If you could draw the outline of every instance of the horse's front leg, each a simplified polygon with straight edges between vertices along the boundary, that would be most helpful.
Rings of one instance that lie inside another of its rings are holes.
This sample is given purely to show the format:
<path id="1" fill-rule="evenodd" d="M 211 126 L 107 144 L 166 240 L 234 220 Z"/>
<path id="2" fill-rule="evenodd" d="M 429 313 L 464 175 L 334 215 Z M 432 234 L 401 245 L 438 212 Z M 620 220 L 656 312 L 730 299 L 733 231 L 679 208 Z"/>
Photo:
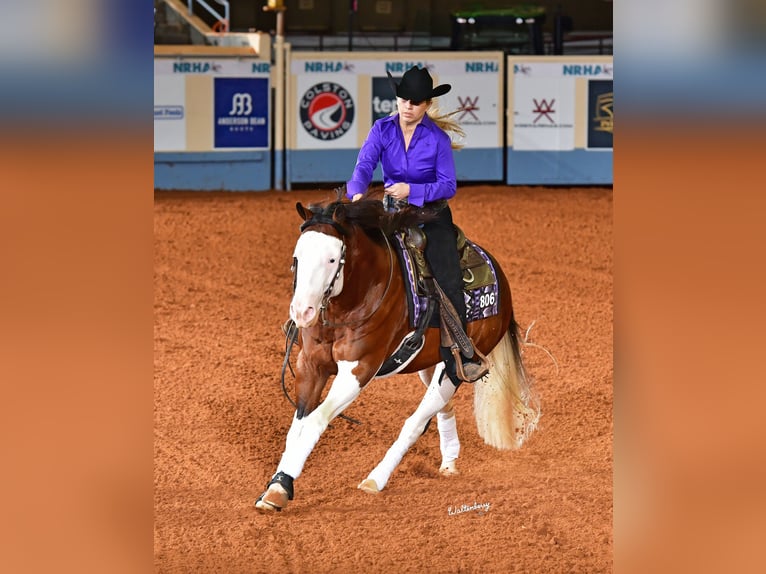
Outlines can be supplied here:
<path id="1" fill-rule="evenodd" d="M 405 422 L 398 438 L 389 449 L 383 459 L 369 475 L 366 479 L 359 484 L 358 488 L 368 493 L 377 493 L 385 487 L 391 475 L 402 459 L 404 455 L 423 433 L 426 424 L 435 414 L 444 409 L 456 391 L 455 387 L 447 377 L 441 377 L 444 371 L 443 364 L 439 364 L 435 371 L 426 393 L 415 411 Z"/>
<path id="2" fill-rule="evenodd" d="M 287 505 L 288 501 L 293 499 L 293 481 L 298 478 L 308 457 L 331 420 L 343 411 L 359 395 L 361 388 L 360 381 L 351 373 L 356 362 L 339 361 L 337 374 L 325 400 L 309 414 L 299 419 L 296 411 L 286 438 L 286 446 L 275 473 L 266 490 L 255 503 L 256 508 L 263 512 L 279 511 Z"/>
<path id="3" fill-rule="evenodd" d="M 457 428 L 453 402 L 451 398 L 447 403 L 444 408 L 439 411 L 436 416 L 440 442 L 440 450 L 442 458 L 441 464 L 439 470 L 440 474 L 447 476 L 459 474 L 456 463 L 459 456 L 460 448 L 460 443 Z M 433 378 L 435 367 L 431 367 L 418 372 L 420 379 L 427 388 Z"/>

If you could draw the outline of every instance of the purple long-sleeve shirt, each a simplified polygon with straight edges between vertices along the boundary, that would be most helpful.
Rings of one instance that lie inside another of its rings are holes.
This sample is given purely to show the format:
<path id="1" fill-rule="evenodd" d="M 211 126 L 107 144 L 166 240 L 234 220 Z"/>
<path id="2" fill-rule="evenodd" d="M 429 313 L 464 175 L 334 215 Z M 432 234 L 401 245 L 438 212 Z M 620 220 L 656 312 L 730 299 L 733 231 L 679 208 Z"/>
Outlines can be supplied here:
<path id="1" fill-rule="evenodd" d="M 457 186 L 455 168 L 449 135 L 440 128 L 426 114 L 416 127 L 408 148 L 405 152 L 404 138 L 399 123 L 399 114 L 378 119 L 373 125 L 359 153 L 356 165 L 351 178 L 347 183 L 347 196 L 351 198 L 358 193 L 364 193 L 371 183 L 374 169 L 381 163 L 385 187 L 398 183 L 408 183 L 410 187 L 409 203 L 418 206 L 437 200 L 449 199 L 455 195 Z"/>

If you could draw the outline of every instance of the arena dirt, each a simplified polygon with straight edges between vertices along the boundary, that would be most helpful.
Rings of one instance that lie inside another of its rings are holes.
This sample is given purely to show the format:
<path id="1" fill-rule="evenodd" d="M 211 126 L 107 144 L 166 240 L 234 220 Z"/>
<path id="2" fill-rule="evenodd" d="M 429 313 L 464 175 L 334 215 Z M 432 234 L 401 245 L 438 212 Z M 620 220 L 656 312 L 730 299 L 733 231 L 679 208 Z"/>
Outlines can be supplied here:
<path id="1" fill-rule="evenodd" d="M 471 385 L 461 385 L 455 400 L 462 449 L 458 464 L 460 476 L 440 477 L 438 432 L 433 424 L 408 453 L 382 493 L 374 497 L 355 488 L 383 456 L 425 391 L 415 374 L 372 382 L 345 413 L 362 422 L 361 426 L 337 419 L 321 438 L 295 485 L 295 498 L 283 513 L 259 515 L 252 505 L 277 467 L 293 410 L 281 391 L 279 377 L 285 347 L 280 325 L 286 319 L 291 289 L 291 256 L 301 223 L 294 204 L 332 198 L 331 190 L 244 193 L 156 192 L 154 227 L 154 438 L 155 570 L 162 573 L 380 572 L 591 573 L 612 571 L 613 321 L 612 188 L 538 188 L 480 186 L 461 187 L 451 203 L 455 220 L 473 240 L 490 250 L 500 261 L 512 285 L 516 317 L 530 340 L 523 354 L 540 397 L 542 414 L 538 430 L 519 452 L 497 451 L 483 444 L 473 422 Z"/>

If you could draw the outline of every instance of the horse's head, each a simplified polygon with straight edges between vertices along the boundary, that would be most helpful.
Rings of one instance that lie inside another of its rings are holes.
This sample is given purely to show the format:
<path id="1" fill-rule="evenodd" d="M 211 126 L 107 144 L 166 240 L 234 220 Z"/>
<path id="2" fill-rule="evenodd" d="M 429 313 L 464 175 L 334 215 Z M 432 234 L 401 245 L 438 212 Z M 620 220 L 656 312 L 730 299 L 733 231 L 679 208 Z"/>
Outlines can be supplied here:
<path id="1" fill-rule="evenodd" d="M 290 307 L 290 316 L 300 328 L 314 326 L 320 317 L 320 310 L 330 298 L 339 295 L 343 288 L 343 267 L 345 263 L 345 251 L 346 247 L 344 237 L 348 232 L 342 225 L 344 218 L 344 210 L 341 204 L 333 204 L 327 208 L 307 209 L 299 202 L 296 207 L 304 222 L 301 227 L 302 233 L 296 244 L 293 256 L 294 292 Z"/>
<path id="2" fill-rule="evenodd" d="M 290 316 L 300 328 L 311 327 L 319 320 L 322 308 L 326 307 L 329 299 L 340 295 L 344 284 L 344 269 L 347 244 L 351 254 L 366 256 L 367 252 L 359 252 L 359 237 L 366 237 L 373 243 L 386 244 L 388 236 L 396 230 L 417 225 L 432 219 L 436 216 L 423 209 L 410 208 L 388 213 L 380 200 L 366 197 L 351 203 L 339 195 L 339 199 L 330 203 L 305 207 L 300 202 L 296 204 L 296 208 L 303 221 L 301 228 L 302 233 L 296 244 L 294 252 L 294 293 L 290 308 Z"/>

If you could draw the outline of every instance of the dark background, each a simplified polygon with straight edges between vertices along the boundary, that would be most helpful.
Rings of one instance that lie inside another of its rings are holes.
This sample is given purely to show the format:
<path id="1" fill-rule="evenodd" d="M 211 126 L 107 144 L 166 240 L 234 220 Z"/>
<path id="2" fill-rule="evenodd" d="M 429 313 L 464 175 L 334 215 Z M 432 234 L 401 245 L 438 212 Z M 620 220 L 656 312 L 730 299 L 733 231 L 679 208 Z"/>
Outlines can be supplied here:
<path id="1" fill-rule="evenodd" d="M 420 0 L 416 2 L 406 2 L 402 0 L 390 0 L 390 14 L 380 14 L 376 10 L 380 0 L 358 0 L 358 11 L 355 16 L 353 30 L 361 32 L 421 33 L 436 36 L 449 36 L 451 32 L 450 14 L 457 11 L 478 9 L 498 9 L 527 3 L 498 0 L 484 0 L 480 2 L 461 0 Z M 301 4 L 306 4 L 308 0 L 285 0 L 286 11 L 285 20 L 286 33 L 309 32 L 314 33 L 337 34 L 347 33 L 349 24 L 349 0 L 313 0 L 313 9 L 300 9 Z M 613 13 L 611 0 L 582 0 L 566 2 L 551 0 L 539 0 L 530 4 L 546 8 L 545 32 L 553 32 L 553 21 L 558 9 L 573 19 L 573 29 L 579 31 L 611 31 L 613 27 Z M 247 31 L 250 27 L 262 32 L 276 29 L 276 15 L 272 12 L 264 12 L 262 8 L 266 3 L 249 0 L 230 0 L 231 31 Z"/>

